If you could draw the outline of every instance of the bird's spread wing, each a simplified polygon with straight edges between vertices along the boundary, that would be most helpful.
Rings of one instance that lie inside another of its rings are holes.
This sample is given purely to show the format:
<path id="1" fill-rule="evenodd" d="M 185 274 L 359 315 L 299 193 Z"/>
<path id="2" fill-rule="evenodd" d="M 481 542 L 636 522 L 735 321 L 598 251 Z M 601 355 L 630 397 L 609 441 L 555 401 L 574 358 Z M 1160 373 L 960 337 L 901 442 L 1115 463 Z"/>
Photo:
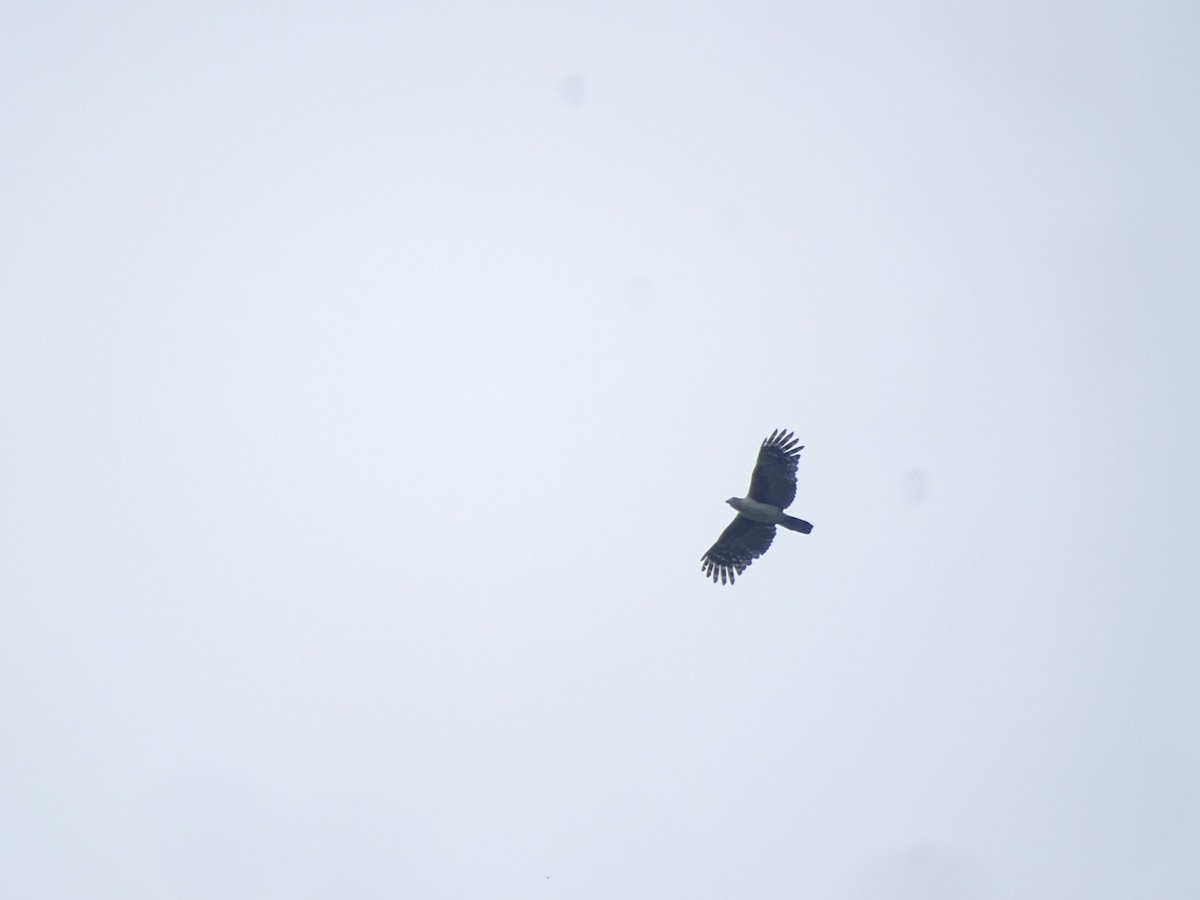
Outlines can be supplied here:
<path id="1" fill-rule="evenodd" d="M 734 583 L 735 574 L 740 575 L 751 562 L 767 551 L 775 535 L 775 525 L 757 522 L 739 515 L 723 532 L 717 541 L 702 558 L 702 571 L 715 582 Z"/>
<path id="2" fill-rule="evenodd" d="M 796 492 L 798 458 L 803 446 L 798 446 L 798 440 L 790 431 L 772 431 L 771 436 L 764 441 L 760 449 L 748 494 L 751 499 L 784 509 L 793 502 Z"/>

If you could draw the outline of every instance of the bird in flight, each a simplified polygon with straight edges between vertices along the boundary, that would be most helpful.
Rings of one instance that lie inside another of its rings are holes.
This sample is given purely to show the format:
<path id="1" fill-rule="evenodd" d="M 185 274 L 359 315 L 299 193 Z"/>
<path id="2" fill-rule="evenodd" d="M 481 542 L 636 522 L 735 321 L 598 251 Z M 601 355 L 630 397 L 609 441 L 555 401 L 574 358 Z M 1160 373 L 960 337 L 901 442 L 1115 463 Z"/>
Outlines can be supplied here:
<path id="1" fill-rule="evenodd" d="M 725 501 L 739 513 L 702 558 L 702 571 L 715 582 L 730 583 L 771 546 L 778 524 L 789 530 L 807 534 L 812 530 L 813 524 L 782 512 L 793 502 L 796 492 L 796 474 L 801 447 L 792 433 L 786 430 L 775 430 L 761 445 L 747 497 L 743 498 L 734 497 Z"/>

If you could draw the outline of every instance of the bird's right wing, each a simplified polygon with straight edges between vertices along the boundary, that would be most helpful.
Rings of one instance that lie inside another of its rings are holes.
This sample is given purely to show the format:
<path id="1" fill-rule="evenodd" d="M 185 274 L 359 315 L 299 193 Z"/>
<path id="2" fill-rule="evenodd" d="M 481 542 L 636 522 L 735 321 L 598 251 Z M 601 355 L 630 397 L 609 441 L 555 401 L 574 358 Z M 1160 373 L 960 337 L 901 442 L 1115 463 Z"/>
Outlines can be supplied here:
<path id="1" fill-rule="evenodd" d="M 803 448 L 791 432 L 784 430 L 776 430 L 763 443 L 759 452 L 748 495 L 751 499 L 783 509 L 787 508 L 795 498 L 797 482 L 796 476 L 799 454 Z"/>
<path id="2" fill-rule="evenodd" d="M 734 583 L 735 575 L 740 575 L 751 562 L 761 556 L 770 546 L 775 535 L 775 525 L 753 521 L 739 514 L 702 558 L 702 571 L 715 582 Z"/>

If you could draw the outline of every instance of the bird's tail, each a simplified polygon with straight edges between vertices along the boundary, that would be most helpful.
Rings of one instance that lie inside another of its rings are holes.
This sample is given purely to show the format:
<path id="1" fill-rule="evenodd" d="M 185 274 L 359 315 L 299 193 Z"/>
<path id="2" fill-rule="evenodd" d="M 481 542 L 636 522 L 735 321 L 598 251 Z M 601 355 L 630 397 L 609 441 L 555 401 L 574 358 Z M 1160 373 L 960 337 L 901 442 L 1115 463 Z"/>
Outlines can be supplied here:
<path id="1" fill-rule="evenodd" d="M 812 524 L 804 520 L 784 514 L 780 524 L 784 527 L 790 530 L 806 534 L 811 532 L 813 527 Z"/>

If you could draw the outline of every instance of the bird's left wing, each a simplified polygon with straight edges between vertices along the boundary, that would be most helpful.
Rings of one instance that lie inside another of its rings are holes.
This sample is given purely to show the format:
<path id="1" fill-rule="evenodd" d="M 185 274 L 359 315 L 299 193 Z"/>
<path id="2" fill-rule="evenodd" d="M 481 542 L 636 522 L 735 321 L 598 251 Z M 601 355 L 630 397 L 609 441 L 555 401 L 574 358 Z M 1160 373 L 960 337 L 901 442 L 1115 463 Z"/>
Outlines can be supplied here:
<path id="1" fill-rule="evenodd" d="M 775 525 L 757 522 L 739 514 L 702 558 L 702 571 L 715 582 L 734 583 L 735 575 L 740 575 L 751 562 L 761 556 L 770 546 L 775 535 Z"/>
<path id="2" fill-rule="evenodd" d="M 800 452 L 803 448 L 791 432 L 784 430 L 776 430 L 763 443 L 759 452 L 748 495 L 751 499 L 784 509 L 790 505 L 795 498 L 797 482 L 796 474 Z"/>

